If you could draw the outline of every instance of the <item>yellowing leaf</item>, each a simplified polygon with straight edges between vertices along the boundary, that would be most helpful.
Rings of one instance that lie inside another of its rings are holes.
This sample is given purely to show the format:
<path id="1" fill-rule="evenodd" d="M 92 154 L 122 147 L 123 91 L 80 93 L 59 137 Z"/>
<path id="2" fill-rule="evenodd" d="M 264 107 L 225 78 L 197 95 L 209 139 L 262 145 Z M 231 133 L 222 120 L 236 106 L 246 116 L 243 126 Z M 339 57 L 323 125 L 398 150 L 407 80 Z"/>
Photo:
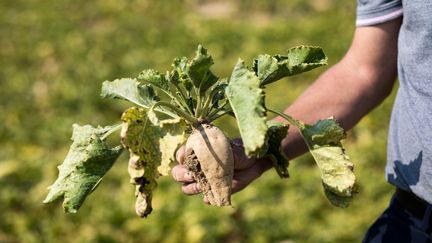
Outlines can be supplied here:
<path id="1" fill-rule="evenodd" d="M 169 164 L 175 160 L 175 151 L 185 140 L 186 123 L 180 119 L 174 119 L 163 121 L 156 125 L 150 122 L 147 116 L 147 112 L 143 109 L 133 107 L 125 111 L 122 116 L 123 125 L 121 135 L 123 145 L 130 151 L 130 157 L 128 170 L 131 178 L 131 183 L 136 185 L 136 213 L 142 217 L 146 217 L 152 210 L 151 200 L 153 191 L 157 184 L 156 179 L 161 175 L 168 175 L 170 168 Z"/>
<path id="2" fill-rule="evenodd" d="M 345 153 L 340 141 L 341 139 L 345 138 L 345 131 L 337 124 L 336 120 L 332 118 L 318 121 L 315 125 L 304 125 L 300 130 L 308 146 L 310 151 L 321 171 L 324 189 L 328 198 L 335 206 L 346 207 L 350 198 L 353 197 L 355 185 L 355 176 L 353 172 L 354 165 L 353 164 Z"/>

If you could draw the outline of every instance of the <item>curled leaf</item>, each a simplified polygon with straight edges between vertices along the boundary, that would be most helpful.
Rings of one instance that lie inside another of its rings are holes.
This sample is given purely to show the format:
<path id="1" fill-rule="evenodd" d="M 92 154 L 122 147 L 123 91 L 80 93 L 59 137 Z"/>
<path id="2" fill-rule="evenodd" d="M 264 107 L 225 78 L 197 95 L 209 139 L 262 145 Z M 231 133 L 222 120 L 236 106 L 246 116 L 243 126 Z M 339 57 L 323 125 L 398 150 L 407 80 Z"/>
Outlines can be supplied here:
<path id="1" fill-rule="evenodd" d="M 81 126 L 74 124 L 72 138 L 73 142 L 67 155 L 63 163 L 58 167 L 59 173 L 57 180 L 49 188 L 49 193 L 43 202 L 46 203 L 52 202 L 63 196 L 63 207 L 65 212 L 76 213 L 86 198 L 98 185 L 106 173 L 112 166 L 122 151 L 122 146 L 111 148 L 104 140 L 104 136 L 111 132 L 116 127 L 99 127 L 95 128 L 89 125 Z"/>
<path id="2" fill-rule="evenodd" d="M 305 125 L 300 130 L 308 146 L 310 151 L 321 171 L 324 189 L 329 199 L 335 206 L 346 207 L 349 200 L 354 194 L 355 182 L 355 176 L 353 172 L 354 165 L 353 164 L 345 153 L 340 140 L 346 137 L 344 130 L 338 124 L 334 118 L 330 118 L 318 121 L 315 125 Z"/>
<path id="3" fill-rule="evenodd" d="M 137 105 L 147 109 L 150 107 L 159 99 L 156 93 L 151 86 L 142 84 L 135 79 L 131 78 L 123 78 L 112 81 L 107 81 L 103 82 L 102 87 L 101 96 L 105 98 L 116 98 L 120 99 L 127 100 Z"/>
<path id="4" fill-rule="evenodd" d="M 188 60 L 186 57 L 183 57 L 179 58 L 175 58 L 172 64 L 172 67 L 173 65 L 175 71 L 178 73 L 179 79 L 180 84 L 188 91 L 190 92 L 192 90 L 193 86 L 192 82 L 188 76 L 187 73 Z"/>
<path id="5" fill-rule="evenodd" d="M 268 127 L 267 134 L 267 150 L 264 156 L 268 156 L 272 162 L 274 167 L 281 178 L 288 178 L 289 176 L 288 170 L 289 162 L 287 158 L 281 149 L 281 143 L 283 139 L 287 136 L 289 125 L 279 122 L 267 122 Z"/>
<path id="6" fill-rule="evenodd" d="M 186 71 L 192 82 L 195 87 L 200 88 L 200 92 L 204 92 L 214 84 L 215 84 L 218 79 L 218 77 L 211 72 L 210 68 L 213 64 L 213 60 L 211 56 L 207 52 L 207 51 L 203 46 L 199 45 L 197 49 L 195 57 L 190 61 L 187 65 Z"/>
<path id="7" fill-rule="evenodd" d="M 284 77 L 291 76 L 312 70 L 313 69 L 327 64 L 327 58 L 320 47 L 310 46 L 300 46 L 289 49 L 287 55 L 276 55 L 272 56 L 267 54 L 259 55 L 254 61 L 253 69 L 261 81 L 261 85 L 265 85 L 276 81 Z"/>
<path id="8" fill-rule="evenodd" d="M 226 94 L 232 109 L 235 115 L 245 149 L 245 151 L 248 156 L 259 155 L 264 144 L 267 130 L 266 119 L 266 115 L 264 105 L 264 93 L 260 86 L 260 81 L 256 75 L 246 67 L 243 61 L 239 59 L 233 71 L 228 85 L 226 89 Z"/>
<path id="9" fill-rule="evenodd" d="M 159 72 L 152 69 L 148 69 L 144 70 L 139 74 L 138 79 L 144 81 L 142 82 L 148 83 L 157 87 L 164 90 L 169 91 L 169 82 L 166 78 L 165 75 L 160 74 Z"/>
<path id="10" fill-rule="evenodd" d="M 146 217 L 152 210 L 151 200 L 153 191 L 157 184 L 156 179 L 161 175 L 167 175 L 170 170 L 170 163 L 175 160 L 175 151 L 185 140 L 186 123 L 180 119 L 165 120 L 158 125 L 155 125 L 149 121 L 147 112 L 143 109 L 133 107 L 125 111 L 122 116 L 123 125 L 121 135 L 123 145 L 130 151 L 130 157 L 128 169 L 132 184 L 136 185 L 136 213 L 142 217 Z"/>

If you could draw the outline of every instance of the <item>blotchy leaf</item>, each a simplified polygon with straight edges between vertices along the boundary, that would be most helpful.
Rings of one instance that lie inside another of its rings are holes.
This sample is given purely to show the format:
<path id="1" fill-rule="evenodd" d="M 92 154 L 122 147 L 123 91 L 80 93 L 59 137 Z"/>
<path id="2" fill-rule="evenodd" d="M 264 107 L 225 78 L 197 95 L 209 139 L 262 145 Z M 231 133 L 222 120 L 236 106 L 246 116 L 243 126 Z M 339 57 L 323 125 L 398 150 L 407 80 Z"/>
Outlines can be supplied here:
<path id="1" fill-rule="evenodd" d="M 187 68 L 187 73 L 195 87 L 200 88 L 200 92 L 205 92 L 208 88 L 215 84 L 218 79 L 219 78 L 210 71 L 210 67 L 213 65 L 213 61 L 212 57 L 208 54 L 206 49 L 200 45 L 199 45 L 194 58 L 188 63 Z"/>
<path id="2" fill-rule="evenodd" d="M 287 55 L 277 55 L 271 56 L 267 54 L 259 55 L 254 61 L 253 69 L 261 81 L 261 85 L 265 85 L 276 81 L 284 77 L 291 76 L 302 73 L 327 64 L 327 58 L 320 47 L 308 46 L 300 46 L 289 49 Z"/>
<path id="3" fill-rule="evenodd" d="M 260 87 L 260 81 L 256 75 L 246 67 L 243 61 L 239 60 L 234 69 L 227 88 L 226 93 L 233 111 L 235 115 L 245 149 L 245 151 L 248 156 L 259 155 L 264 144 L 267 130 L 266 119 L 266 115 L 264 105 L 264 96 L 263 91 Z"/>
<path id="4" fill-rule="evenodd" d="M 76 213 L 86 198 L 100 182 L 105 174 L 112 166 L 122 151 L 122 146 L 110 148 L 104 140 L 103 136 L 110 132 L 114 128 L 110 126 L 104 128 L 100 127 L 95 128 L 89 125 L 81 126 L 74 124 L 72 138 L 73 142 L 67 155 L 63 163 L 58 167 L 59 171 L 59 175 L 56 181 L 49 188 L 49 192 L 46 198 L 43 202 L 48 203 L 54 201 L 60 197 L 64 197 L 63 205 L 65 212 Z"/>
<path id="5" fill-rule="evenodd" d="M 136 213 L 142 217 L 146 217 L 152 210 L 151 202 L 152 192 L 155 188 L 157 184 L 156 179 L 161 175 L 168 175 L 170 168 L 170 163 L 175 160 L 175 150 L 185 141 L 186 135 L 185 133 L 186 125 L 184 121 L 180 119 L 176 119 L 166 120 L 157 125 L 152 124 L 148 119 L 146 111 L 143 109 L 133 107 L 125 111 L 122 116 L 123 125 L 121 135 L 123 145 L 130 151 L 130 157 L 128 170 L 131 178 L 131 183 L 136 186 Z"/>
<path id="6" fill-rule="evenodd" d="M 159 72 L 152 69 L 146 69 L 141 72 L 138 77 L 139 80 L 143 80 L 143 82 L 148 83 L 166 91 L 169 91 L 169 83 L 165 76 L 159 73 Z"/>
<path id="7" fill-rule="evenodd" d="M 281 143 L 283 139 L 287 136 L 289 125 L 279 122 L 267 122 L 268 127 L 267 134 L 267 151 L 265 155 L 266 156 L 270 157 L 274 167 L 281 178 L 288 178 L 289 176 L 288 170 L 289 162 L 285 155 L 281 149 Z"/>
<path id="8" fill-rule="evenodd" d="M 330 118 L 318 121 L 315 125 L 305 125 L 300 130 L 313 156 L 321 171 L 324 189 L 329 199 L 335 206 L 346 207 L 349 200 L 347 199 L 353 196 L 355 184 L 355 176 L 353 172 L 353 164 L 345 153 L 340 141 L 342 139 L 346 137 L 344 130 L 338 124 L 334 118 Z"/>
<path id="9" fill-rule="evenodd" d="M 135 79 L 131 78 L 123 78 L 112 81 L 107 81 L 103 82 L 102 87 L 101 96 L 105 98 L 115 98 L 127 100 L 139 106 L 143 107 L 147 109 L 153 105 L 158 99 L 157 95 L 151 86 L 142 84 Z"/>
<path id="10" fill-rule="evenodd" d="M 325 195 L 332 204 L 338 207 L 344 208 L 348 207 L 350 202 L 351 202 L 352 198 L 351 196 L 349 197 L 341 196 L 334 193 L 324 186 L 323 185 Z"/>
<path id="11" fill-rule="evenodd" d="M 193 85 L 187 74 L 188 59 L 185 57 L 181 57 L 183 58 L 175 58 L 172 64 L 173 68 L 174 66 L 175 71 L 177 71 L 179 76 L 179 80 L 182 85 L 186 90 L 190 92 L 192 90 L 193 86 Z"/>

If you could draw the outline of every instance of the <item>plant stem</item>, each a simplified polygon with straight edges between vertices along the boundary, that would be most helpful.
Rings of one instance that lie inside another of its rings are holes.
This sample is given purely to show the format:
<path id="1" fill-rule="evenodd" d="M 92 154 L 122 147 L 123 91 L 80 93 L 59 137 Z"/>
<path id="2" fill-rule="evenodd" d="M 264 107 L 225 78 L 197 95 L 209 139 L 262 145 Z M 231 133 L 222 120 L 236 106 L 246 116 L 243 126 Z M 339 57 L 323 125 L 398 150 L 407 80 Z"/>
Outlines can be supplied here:
<path id="1" fill-rule="evenodd" d="M 207 114 L 212 98 L 211 92 L 207 97 L 203 105 L 203 107 L 202 111 L 201 118 L 207 116 Z"/>
<path id="2" fill-rule="evenodd" d="M 187 121 L 192 125 L 194 126 L 198 124 L 199 123 L 198 119 L 197 119 L 189 114 L 183 110 L 168 102 L 164 101 L 159 101 L 154 104 L 154 107 L 159 106 L 164 106 L 170 109 L 174 112 L 179 116 L 183 118 Z"/>
<path id="3" fill-rule="evenodd" d="M 200 90 L 196 88 L 194 88 L 195 93 L 197 98 L 197 102 L 195 111 L 195 115 L 196 117 L 200 117 L 201 113 L 201 108 L 202 110 L 201 103 L 201 97 Z"/>
<path id="4" fill-rule="evenodd" d="M 104 135 L 101 138 L 101 140 L 104 140 L 113 133 L 119 130 L 122 126 L 122 124 L 119 124 L 115 126 Z"/>
<path id="5" fill-rule="evenodd" d="M 304 128 L 305 124 L 301 122 L 284 113 L 274 110 L 267 108 L 267 111 L 271 112 L 280 116 L 288 121 L 288 122 L 297 127 L 300 129 L 300 128 Z"/>
<path id="6" fill-rule="evenodd" d="M 205 117 L 208 115 L 211 104 L 215 95 L 219 93 L 218 92 L 224 89 L 224 87 L 218 86 L 220 87 L 215 87 L 207 96 L 207 97 L 203 106 L 202 116 L 206 116 Z"/>
<path id="7" fill-rule="evenodd" d="M 225 106 L 229 103 L 228 102 L 226 99 L 223 104 L 215 110 L 214 110 L 207 116 L 210 117 L 211 117 L 218 113 L 220 111 L 224 110 Z M 230 110 L 231 112 L 231 109 Z"/>
<path id="8" fill-rule="evenodd" d="M 217 113 L 211 116 L 208 117 L 210 118 L 206 119 L 210 122 L 212 122 L 217 119 L 229 113 L 230 112 L 232 111 L 230 110 L 228 110 L 223 112 L 219 114 L 217 114 Z"/>
<path id="9" fill-rule="evenodd" d="M 174 100 L 174 101 L 177 105 L 185 110 L 189 110 L 187 109 L 189 108 L 185 107 L 184 106 L 178 99 L 178 98 L 173 95 L 169 92 L 159 87 L 155 86 L 156 87 L 167 95 Z"/>
<path id="10" fill-rule="evenodd" d="M 183 91 L 178 84 L 173 84 L 180 94 L 181 98 L 182 99 L 184 104 L 183 106 L 186 108 L 190 115 L 193 115 L 193 112 L 187 103 L 187 99 L 184 93 L 183 92 Z"/>

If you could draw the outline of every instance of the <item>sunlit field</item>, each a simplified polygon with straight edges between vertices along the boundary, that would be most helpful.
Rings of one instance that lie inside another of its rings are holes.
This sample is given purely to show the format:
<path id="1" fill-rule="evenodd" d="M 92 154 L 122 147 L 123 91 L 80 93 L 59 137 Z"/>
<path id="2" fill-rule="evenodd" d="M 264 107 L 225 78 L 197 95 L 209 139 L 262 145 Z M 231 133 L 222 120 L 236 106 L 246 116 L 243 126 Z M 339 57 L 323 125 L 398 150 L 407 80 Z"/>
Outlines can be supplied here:
<path id="1" fill-rule="evenodd" d="M 322 46 L 329 59 L 329 65 L 270 85 L 266 91 L 268 105 L 281 110 L 287 106 L 325 70 L 342 58 L 349 45 L 355 26 L 355 1 L 318 0 L 270 1 L 247 0 L 227 1 L 186 0 L 182 1 L 125 1 L 105 0 L 85 1 L 51 0 L 41 1 L 2 0 L 0 7 L 0 242 L 360 242 L 367 228 L 385 208 L 393 189 L 384 180 L 387 129 L 394 94 L 357 125 L 343 142 L 355 166 L 359 191 L 348 209 L 336 208 L 328 202 L 322 190 L 320 172 L 309 154 L 291 161 L 289 179 L 281 180 L 275 170 L 270 170 L 243 191 L 233 196 L 233 207 L 218 208 L 204 205 L 200 196 L 189 197 L 182 194 L 179 184 L 169 177 L 162 178 L 153 198 L 154 212 L 146 219 L 139 218 L 134 211 L 134 188 L 129 182 L 126 153 L 117 161 L 94 193 L 90 195 L 77 214 L 64 214 L 60 202 L 46 205 L 42 202 L 58 172 L 57 167 L 63 160 L 69 148 L 73 123 L 99 125 L 118 124 L 121 113 L 131 104 L 99 98 L 102 81 L 123 77 L 134 77 L 143 69 L 151 68 L 163 71 L 168 70 L 174 56 L 192 56 L 198 44 L 204 45 L 213 56 L 215 63 L 213 70 L 222 77 L 229 76 L 238 58 L 242 58 L 249 64 L 257 54 L 283 54 L 291 47 L 304 44 Z M 217 123 L 229 131 L 229 137 L 237 137 L 235 121 L 228 117 Z"/>

